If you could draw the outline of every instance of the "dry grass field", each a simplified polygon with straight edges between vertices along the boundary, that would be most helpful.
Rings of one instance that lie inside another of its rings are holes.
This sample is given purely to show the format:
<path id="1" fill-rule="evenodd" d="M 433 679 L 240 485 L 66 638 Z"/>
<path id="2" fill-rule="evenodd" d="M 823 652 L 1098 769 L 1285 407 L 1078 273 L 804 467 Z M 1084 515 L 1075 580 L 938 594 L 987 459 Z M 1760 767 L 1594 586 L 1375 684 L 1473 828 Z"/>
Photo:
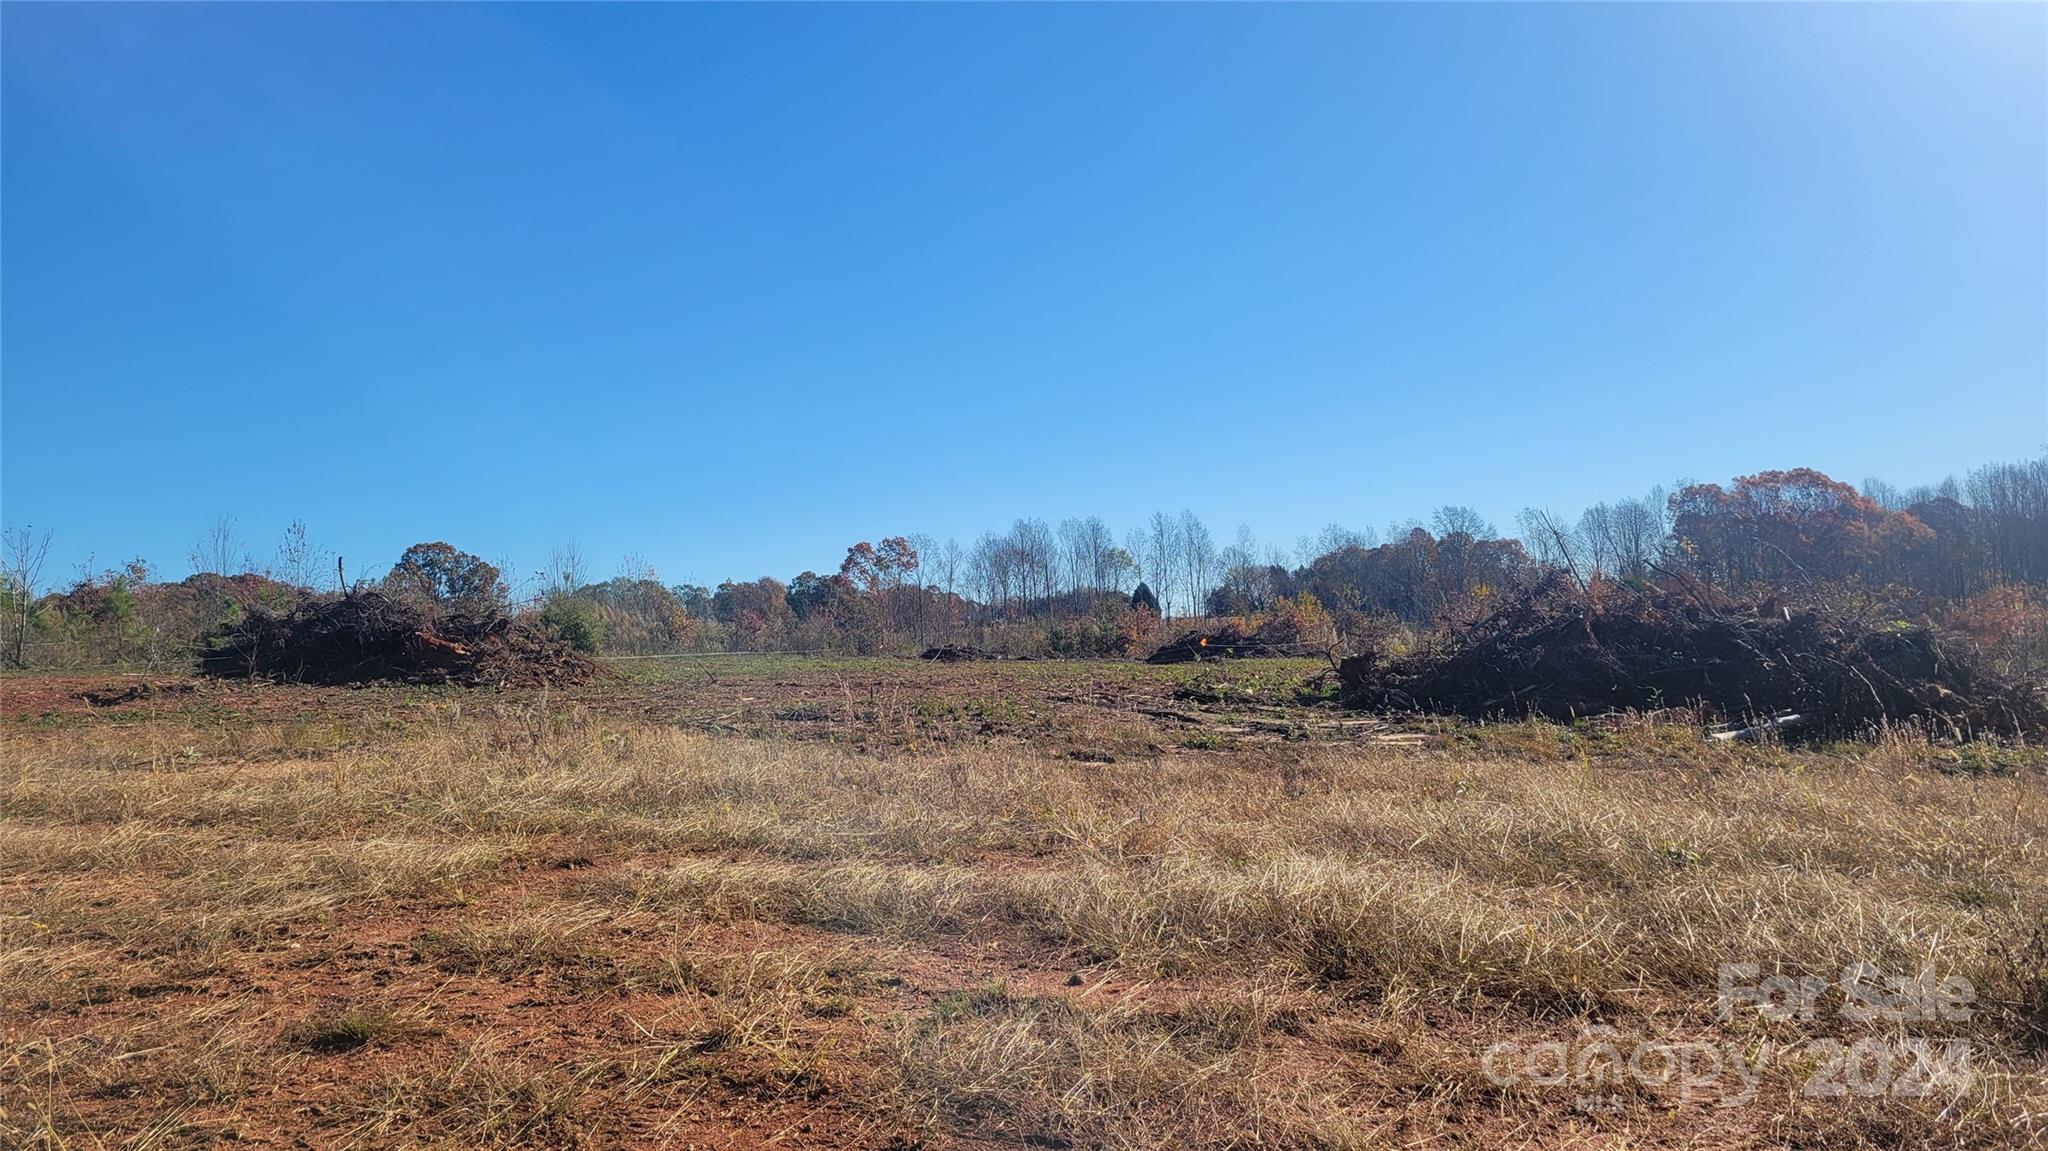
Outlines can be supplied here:
<path id="1" fill-rule="evenodd" d="M 1311 664 L 1156 668 L 1103 664 L 919 665 L 782 659 L 651 667 L 570 696 L 417 689 L 326 690 L 113 679 L 0 679 L 0 1147 L 166 1147 L 2011 1147 L 2048 1143 L 2048 781 L 2038 752 L 1933 746 L 1909 736 L 1815 749 L 1706 744 L 1685 725 L 1406 725 L 1363 722 L 1320 704 Z M 1819 980 L 1810 1017 L 1723 1006 L 1728 964 Z M 1859 961 L 1882 976 L 1946 978 L 1944 997 L 1860 1012 L 1839 976 Z"/>

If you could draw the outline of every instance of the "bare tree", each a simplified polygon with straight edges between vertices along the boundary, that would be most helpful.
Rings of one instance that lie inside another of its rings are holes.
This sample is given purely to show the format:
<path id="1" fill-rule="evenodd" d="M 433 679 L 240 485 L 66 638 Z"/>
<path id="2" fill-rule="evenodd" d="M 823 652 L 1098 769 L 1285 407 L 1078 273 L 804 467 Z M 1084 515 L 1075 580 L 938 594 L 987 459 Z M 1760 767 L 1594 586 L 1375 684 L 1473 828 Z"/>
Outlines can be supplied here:
<path id="1" fill-rule="evenodd" d="M 975 542 L 968 556 L 968 579 L 982 605 L 999 616 L 1007 614 L 1013 581 L 1012 555 L 1003 538 L 992 533 L 985 533 Z"/>
<path id="2" fill-rule="evenodd" d="M 949 597 L 957 594 L 956 588 L 962 556 L 961 549 L 955 538 L 949 537 L 938 550 L 937 569 L 934 576 L 943 583 L 944 590 Z"/>
<path id="3" fill-rule="evenodd" d="M 1862 486 L 1863 494 L 1885 509 L 1891 511 L 1901 511 L 1906 509 L 1910 502 L 1906 494 L 1894 485 L 1880 478 L 1866 478 Z"/>
<path id="4" fill-rule="evenodd" d="M 236 519 L 223 513 L 209 525 L 189 554 L 188 559 L 195 574 L 210 573 L 225 576 L 233 574 L 238 564 L 243 572 L 255 568 L 254 560 L 244 550 L 236 531 Z"/>
<path id="5" fill-rule="evenodd" d="M 1100 593 L 1111 587 L 1113 578 L 1111 555 L 1116 549 L 1115 539 L 1108 525 L 1098 516 L 1090 516 L 1082 521 L 1082 532 L 1088 568 L 1087 582 L 1090 590 Z"/>
<path id="6" fill-rule="evenodd" d="M 1331 521 L 1315 537 L 1304 535 L 1297 539 L 1297 565 L 1306 567 L 1319 557 L 1351 547 L 1369 550 L 1379 544 L 1379 535 L 1373 528 L 1352 529 Z"/>
<path id="7" fill-rule="evenodd" d="M 286 530 L 278 549 L 275 571 L 276 577 L 296 587 L 311 588 L 316 581 L 325 577 L 334 557 L 332 552 L 314 545 L 309 540 L 307 525 L 304 521 L 295 519 Z"/>
<path id="8" fill-rule="evenodd" d="M 539 572 L 515 579 L 509 574 L 517 571 L 512 558 L 508 553 L 500 551 L 490 561 L 500 574 L 501 581 L 505 586 L 505 597 L 508 603 L 531 603 L 529 592 L 541 577 Z"/>
<path id="9" fill-rule="evenodd" d="M 1584 545 L 1588 574 L 1613 574 L 1619 572 L 1621 564 L 1621 546 L 1614 509 L 1604 502 L 1592 505 L 1583 510 L 1580 516 L 1577 533 Z"/>
<path id="10" fill-rule="evenodd" d="M 1581 512 L 1575 532 L 1569 533 L 1575 557 L 1583 566 L 1586 578 L 1602 574 L 1624 579 L 1644 579 L 1666 535 L 1665 500 L 1662 488 L 1654 488 L 1643 497 L 1594 504 Z M 1566 566 L 1556 555 L 1557 545 L 1538 546 L 1543 541 L 1531 541 L 1532 552 L 1555 566 Z"/>
<path id="11" fill-rule="evenodd" d="M 1009 546 L 1014 556 L 1027 612 L 1031 612 L 1034 601 L 1048 608 L 1057 590 L 1056 547 L 1052 531 L 1044 521 L 1036 518 L 1025 518 L 1015 521 L 1009 540 Z"/>
<path id="12" fill-rule="evenodd" d="M 547 563 L 542 574 L 542 597 L 572 594 L 587 582 L 588 562 L 574 539 L 551 549 Z"/>
<path id="13" fill-rule="evenodd" d="M 1060 521 L 1056 529 L 1058 541 L 1058 563 L 1065 592 L 1076 593 L 1087 583 L 1089 568 L 1084 526 L 1079 519 L 1069 517 Z"/>
<path id="14" fill-rule="evenodd" d="M 1625 579 L 1640 580 L 1646 578 L 1668 532 L 1667 502 L 1663 488 L 1652 488 L 1645 496 L 1617 501 L 1610 512 L 1610 527 L 1616 574 Z"/>
<path id="15" fill-rule="evenodd" d="M 1473 540 L 1489 539 L 1495 536 L 1495 526 L 1470 507 L 1451 505 L 1445 505 L 1437 509 L 1432 518 L 1436 536 L 1440 539 L 1461 534 Z"/>
<path id="16" fill-rule="evenodd" d="M 914 635 L 918 644 L 922 645 L 930 631 L 931 597 L 929 593 L 935 580 L 941 576 L 941 546 L 934 536 L 924 533 L 912 533 L 907 537 L 911 550 L 921 559 L 910 573 L 914 598 L 912 602 Z"/>
<path id="17" fill-rule="evenodd" d="M 1184 509 L 1176 525 L 1177 544 L 1183 573 L 1185 614 L 1198 615 L 1203 612 L 1203 602 L 1214 581 L 1216 551 L 1213 535 L 1192 510 Z"/>
<path id="18" fill-rule="evenodd" d="M 926 533 L 909 533 L 906 538 L 910 548 L 919 558 L 919 563 L 909 571 L 910 586 L 921 592 L 930 586 L 937 573 L 940 545 L 936 538 Z"/>
<path id="19" fill-rule="evenodd" d="M 1257 540 L 1248 524 L 1240 524 L 1237 528 L 1233 543 L 1224 547 L 1218 555 L 1218 563 L 1225 570 L 1240 567 L 1248 567 L 1256 562 L 1258 554 Z"/>
<path id="20" fill-rule="evenodd" d="M 1516 517 L 1527 547 L 1540 563 L 1567 571 L 1582 587 L 1586 584 L 1583 545 L 1576 537 L 1576 532 L 1556 513 L 1534 507 L 1525 509 Z"/>
<path id="21" fill-rule="evenodd" d="M 0 581 L 4 581 L 12 630 L 11 661 L 16 668 L 26 668 L 25 644 L 36 601 L 36 589 L 51 546 L 52 532 L 46 529 L 38 536 L 29 525 L 8 530 L 4 538 L 4 567 L 0 567 Z"/>
<path id="22" fill-rule="evenodd" d="M 1152 589 L 1159 600 L 1163 617 L 1170 617 L 1173 611 L 1175 578 L 1181 567 L 1179 560 L 1179 536 L 1175 519 L 1162 511 L 1154 512 L 1149 522 L 1149 530 L 1143 540 L 1142 564 Z"/>
<path id="23" fill-rule="evenodd" d="M 1964 492 L 1970 505 L 1976 510 L 1994 569 L 2010 578 L 2030 582 L 2048 581 L 2048 454 L 2035 461 L 1986 465 L 1970 472 Z"/>

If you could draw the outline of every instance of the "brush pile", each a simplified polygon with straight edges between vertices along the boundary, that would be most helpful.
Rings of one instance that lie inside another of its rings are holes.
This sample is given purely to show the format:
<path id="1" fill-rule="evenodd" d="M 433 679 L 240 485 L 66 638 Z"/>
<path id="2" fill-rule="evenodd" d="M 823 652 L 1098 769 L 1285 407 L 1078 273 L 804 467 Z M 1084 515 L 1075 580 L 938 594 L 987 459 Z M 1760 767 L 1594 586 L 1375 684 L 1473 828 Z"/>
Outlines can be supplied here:
<path id="1" fill-rule="evenodd" d="M 1294 653 L 1293 648 L 1283 649 L 1261 641 L 1255 632 L 1243 627 L 1236 621 L 1227 621 L 1220 629 L 1188 631 L 1163 644 L 1148 657 L 1146 662 L 1153 664 L 1171 664 L 1233 658 L 1267 657 Z"/>
<path id="2" fill-rule="evenodd" d="M 332 685 L 388 681 L 496 686 L 552 686 L 586 681 L 597 672 L 595 661 L 554 636 L 537 619 L 487 612 L 438 611 L 414 601 L 362 590 L 340 598 L 305 602 L 283 614 L 255 608 L 216 632 L 201 660 L 201 670 L 208 675 Z"/>
<path id="3" fill-rule="evenodd" d="M 1315 654 L 1328 645 L 1301 640 L 1297 631 L 1279 629 L 1262 622 L 1254 624 L 1232 619 L 1218 627 L 1188 631 L 1160 646 L 1145 661 L 1152 664 L 1171 664 L 1226 659 L 1295 657 Z"/>
<path id="4" fill-rule="evenodd" d="M 927 648 L 919 655 L 922 660 L 947 663 L 989 661 L 999 659 L 998 655 L 970 645 L 946 644 Z"/>
<path id="5" fill-rule="evenodd" d="M 1766 604 L 1743 607 L 1711 599 L 1693 589 L 1637 591 L 1608 584 L 1588 593 L 1562 581 L 1550 581 L 1508 602 L 1444 644 L 1386 660 L 1369 653 L 1344 660 L 1338 669 L 1345 700 L 1355 707 L 1455 714 L 1475 718 L 1539 716 L 1565 720 L 1617 711 L 1686 706 L 1736 721 L 1798 712 L 1818 734 L 1856 735 L 1882 723 L 1918 722 L 1957 737 L 1981 734 L 2038 738 L 2048 734 L 2048 706 L 2038 688 L 2002 681 L 1925 628 L 1896 623 L 1879 626 Z"/>

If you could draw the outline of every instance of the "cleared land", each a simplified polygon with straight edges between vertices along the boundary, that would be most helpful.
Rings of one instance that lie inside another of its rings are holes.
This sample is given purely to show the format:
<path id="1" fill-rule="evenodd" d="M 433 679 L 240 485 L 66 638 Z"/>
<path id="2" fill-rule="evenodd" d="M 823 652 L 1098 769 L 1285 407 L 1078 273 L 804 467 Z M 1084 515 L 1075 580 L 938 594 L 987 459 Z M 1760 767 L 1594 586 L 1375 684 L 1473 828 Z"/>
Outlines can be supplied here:
<path id="1" fill-rule="evenodd" d="M 2046 1141 L 2048 782 L 2039 753 L 1934 747 L 1908 736 L 1820 750 L 1702 744 L 1695 730 L 1649 723 L 1477 726 L 1377 722 L 1331 708 L 1311 663 L 1213 666 L 707 659 L 632 665 L 623 679 L 562 695 L 388 688 L 344 690 L 127 679 L 0 679 L 0 1144 L 37 1147 L 348 1146 L 744 1147 L 2013 1146 Z M 1967 1018 L 1850 1019 L 1830 989 L 1808 1021 L 1716 1010 L 1722 964 L 1833 978 L 1849 963 L 1970 980 Z M 1656 1077 L 1653 1060 L 1597 1081 L 1520 1060 L 1554 1042 L 1580 1067 L 1594 1048 L 1742 1053 L 1750 1073 Z M 1899 1089 L 1915 1043 L 1966 1043 L 1971 1074 Z M 1827 1067 L 1827 1040 L 1871 1055 L 1854 1074 Z"/>

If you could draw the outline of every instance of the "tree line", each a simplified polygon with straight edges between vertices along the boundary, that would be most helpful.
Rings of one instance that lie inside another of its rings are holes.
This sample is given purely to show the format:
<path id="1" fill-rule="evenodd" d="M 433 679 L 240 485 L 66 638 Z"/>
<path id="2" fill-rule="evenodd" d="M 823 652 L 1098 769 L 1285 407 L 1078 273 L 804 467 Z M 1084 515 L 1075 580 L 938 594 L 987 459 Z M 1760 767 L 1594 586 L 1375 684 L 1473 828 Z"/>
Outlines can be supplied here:
<path id="1" fill-rule="evenodd" d="M 1687 581 L 1731 593 L 1854 596 L 1905 616 L 1938 622 L 2033 663 L 2048 644 L 2048 454 L 1905 491 L 1874 479 L 1856 487 L 1807 468 L 1767 471 L 1721 483 L 1687 482 L 1593 505 L 1573 515 L 1524 508 L 1509 535 L 1469 508 L 1452 505 L 1381 531 L 1331 526 L 1288 547 L 1262 543 L 1244 526 L 1222 543 L 1193 511 L 1159 512 L 1118 535 L 1102 517 L 1024 518 L 965 543 L 911 533 L 852 543 L 834 568 L 702 586 L 664 583 L 646 561 L 629 558 L 612 578 L 594 581 L 576 547 L 557 548 L 540 571 L 513 587 L 501 567 L 444 542 L 415 544 L 369 585 L 462 612 L 533 612 L 583 648 L 617 654 L 754 650 L 888 652 L 959 641 L 1019 654 L 1112 655 L 1141 650 L 1180 620 L 1268 617 L 1328 619 L 1333 643 L 1356 643 L 1463 626 L 1550 572 L 1584 585 Z M 207 527 L 188 556 L 193 576 L 160 582 L 143 559 L 98 572 L 88 565 L 62 590 L 40 590 L 51 535 L 10 529 L 0 556 L 0 650 L 14 666 L 169 661 L 189 656 L 208 631 L 241 611 L 285 609 L 304 596 L 339 594 L 336 561 L 294 522 L 267 562 L 256 560 L 225 516 Z"/>

